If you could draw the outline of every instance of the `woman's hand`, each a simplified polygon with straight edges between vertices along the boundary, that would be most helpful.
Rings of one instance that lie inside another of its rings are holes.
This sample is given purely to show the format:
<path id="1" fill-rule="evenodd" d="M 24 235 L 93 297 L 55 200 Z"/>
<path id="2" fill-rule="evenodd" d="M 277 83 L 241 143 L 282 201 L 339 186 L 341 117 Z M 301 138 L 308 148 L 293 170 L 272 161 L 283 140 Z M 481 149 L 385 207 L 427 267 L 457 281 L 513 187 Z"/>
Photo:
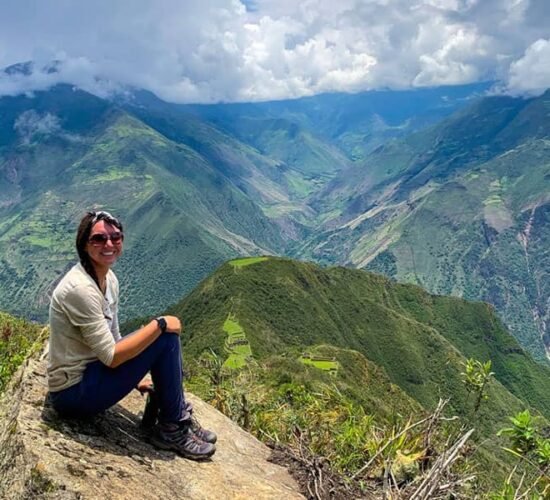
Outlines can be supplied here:
<path id="1" fill-rule="evenodd" d="M 136 388 L 142 395 L 153 390 L 153 383 L 151 377 L 147 375 L 137 384 Z"/>
<path id="2" fill-rule="evenodd" d="M 177 317 L 173 316 L 163 316 L 167 323 L 166 332 L 170 333 L 174 333 L 178 335 L 181 333 L 182 327 L 180 320 Z"/>
<path id="3" fill-rule="evenodd" d="M 124 337 L 115 344 L 112 362 L 108 366 L 111 368 L 116 368 L 128 360 L 133 358 L 141 353 L 159 337 L 162 333 L 156 320 L 151 320 L 150 322 L 131 334 Z M 166 323 L 166 332 L 178 335 L 179 336 L 182 328 L 180 320 L 174 316 L 164 316 Z"/>

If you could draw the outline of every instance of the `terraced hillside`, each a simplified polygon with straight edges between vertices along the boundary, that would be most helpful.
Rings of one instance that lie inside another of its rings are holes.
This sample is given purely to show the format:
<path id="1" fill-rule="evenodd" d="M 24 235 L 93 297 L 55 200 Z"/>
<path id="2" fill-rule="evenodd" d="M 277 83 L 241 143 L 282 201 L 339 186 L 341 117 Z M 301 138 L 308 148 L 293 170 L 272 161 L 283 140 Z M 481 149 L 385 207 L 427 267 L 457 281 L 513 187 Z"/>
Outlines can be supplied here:
<path id="1" fill-rule="evenodd" d="M 224 347 L 228 356 L 224 363 L 224 366 L 233 369 L 241 368 L 247 365 L 248 360 L 252 357 L 252 353 L 249 342 L 246 337 L 246 333 L 240 325 L 234 314 L 229 313 L 228 316 L 223 325 L 223 329 L 227 336 Z"/>

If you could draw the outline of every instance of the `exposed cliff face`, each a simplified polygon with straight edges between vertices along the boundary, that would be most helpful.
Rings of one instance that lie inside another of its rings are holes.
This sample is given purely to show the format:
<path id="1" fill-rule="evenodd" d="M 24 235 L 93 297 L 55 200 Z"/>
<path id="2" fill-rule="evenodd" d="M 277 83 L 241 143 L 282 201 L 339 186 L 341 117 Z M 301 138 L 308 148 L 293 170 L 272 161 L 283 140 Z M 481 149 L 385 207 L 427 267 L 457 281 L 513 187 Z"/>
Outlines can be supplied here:
<path id="1" fill-rule="evenodd" d="M 285 469 L 268 462 L 270 450 L 220 413 L 197 398 L 188 395 L 195 406 L 195 412 L 205 427 L 213 429 L 218 433 L 218 450 L 211 461 L 199 463 L 184 459 L 171 452 L 157 450 L 148 444 L 139 426 L 139 415 L 144 403 L 138 393 L 133 393 L 103 415 L 89 422 L 63 421 L 44 402 L 46 394 L 45 359 L 30 359 L 16 375 L 0 400 L 0 498 L 13 499 L 36 498 L 75 499 L 115 498 L 120 499 L 147 499 L 170 498 L 201 499 L 224 498 L 238 499 L 253 498 L 302 498 L 298 487 Z"/>

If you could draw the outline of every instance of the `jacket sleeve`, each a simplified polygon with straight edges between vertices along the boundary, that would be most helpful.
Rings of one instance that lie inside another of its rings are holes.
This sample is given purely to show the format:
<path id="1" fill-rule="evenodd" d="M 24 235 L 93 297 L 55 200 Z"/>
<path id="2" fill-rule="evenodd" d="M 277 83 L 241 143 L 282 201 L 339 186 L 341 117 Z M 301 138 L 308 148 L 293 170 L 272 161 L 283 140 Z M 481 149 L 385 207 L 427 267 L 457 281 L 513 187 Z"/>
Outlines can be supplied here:
<path id="1" fill-rule="evenodd" d="M 70 322 L 81 331 L 83 341 L 92 351 L 97 357 L 101 361 L 107 366 L 111 364 L 114 354 L 114 346 L 115 342 L 112 335 L 103 312 L 102 301 L 101 295 L 96 291 L 92 285 L 77 285 L 67 293 L 62 303 L 62 306 Z"/>

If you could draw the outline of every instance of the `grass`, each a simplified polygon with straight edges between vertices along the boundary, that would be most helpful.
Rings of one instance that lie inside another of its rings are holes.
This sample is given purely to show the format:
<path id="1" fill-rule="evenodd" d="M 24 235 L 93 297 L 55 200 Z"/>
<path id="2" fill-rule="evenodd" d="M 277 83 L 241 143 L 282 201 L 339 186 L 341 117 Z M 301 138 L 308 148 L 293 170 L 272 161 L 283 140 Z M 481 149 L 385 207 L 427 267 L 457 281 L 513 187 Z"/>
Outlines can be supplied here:
<path id="1" fill-rule="evenodd" d="M 247 365 L 247 361 L 252 356 L 252 352 L 244 330 L 239 323 L 234 315 L 230 313 L 224 323 L 223 329 L 227 334 L 227 338 L 225 344 L 225 350 L 230 354 L 224 363 L 225 368 L 237 369 L 242 368 Z"/>
<path id="2" fill-rule="evenodd" d="M 299 361 L 305 365 L 312 366 L 318 369 L 336 374 L 339 368 L 339 363 L 334 359 L 330 359 L 319 357 L 313 356 L 307 353 L 299 357 Z"/>
<path id="3" fill-rule="evenodd" d="M 94 184 L 105 182 L 118 181 L 124 179 L 133 177 L 133 173 L 119 170 L 115 167 L 107 171 L 96 176 L 90 180 L 90 183 L 96 183 Z"/>
<path id="4" fill-rule="evenodd" d="M 236 259 L 230 261 L 230 263 L 233 267 L 237 268 L 241 268 L 250 265 L 258 263 L 263 261 L 268 260 L 268 257 L 248 257 L 244 258 Z"/>

